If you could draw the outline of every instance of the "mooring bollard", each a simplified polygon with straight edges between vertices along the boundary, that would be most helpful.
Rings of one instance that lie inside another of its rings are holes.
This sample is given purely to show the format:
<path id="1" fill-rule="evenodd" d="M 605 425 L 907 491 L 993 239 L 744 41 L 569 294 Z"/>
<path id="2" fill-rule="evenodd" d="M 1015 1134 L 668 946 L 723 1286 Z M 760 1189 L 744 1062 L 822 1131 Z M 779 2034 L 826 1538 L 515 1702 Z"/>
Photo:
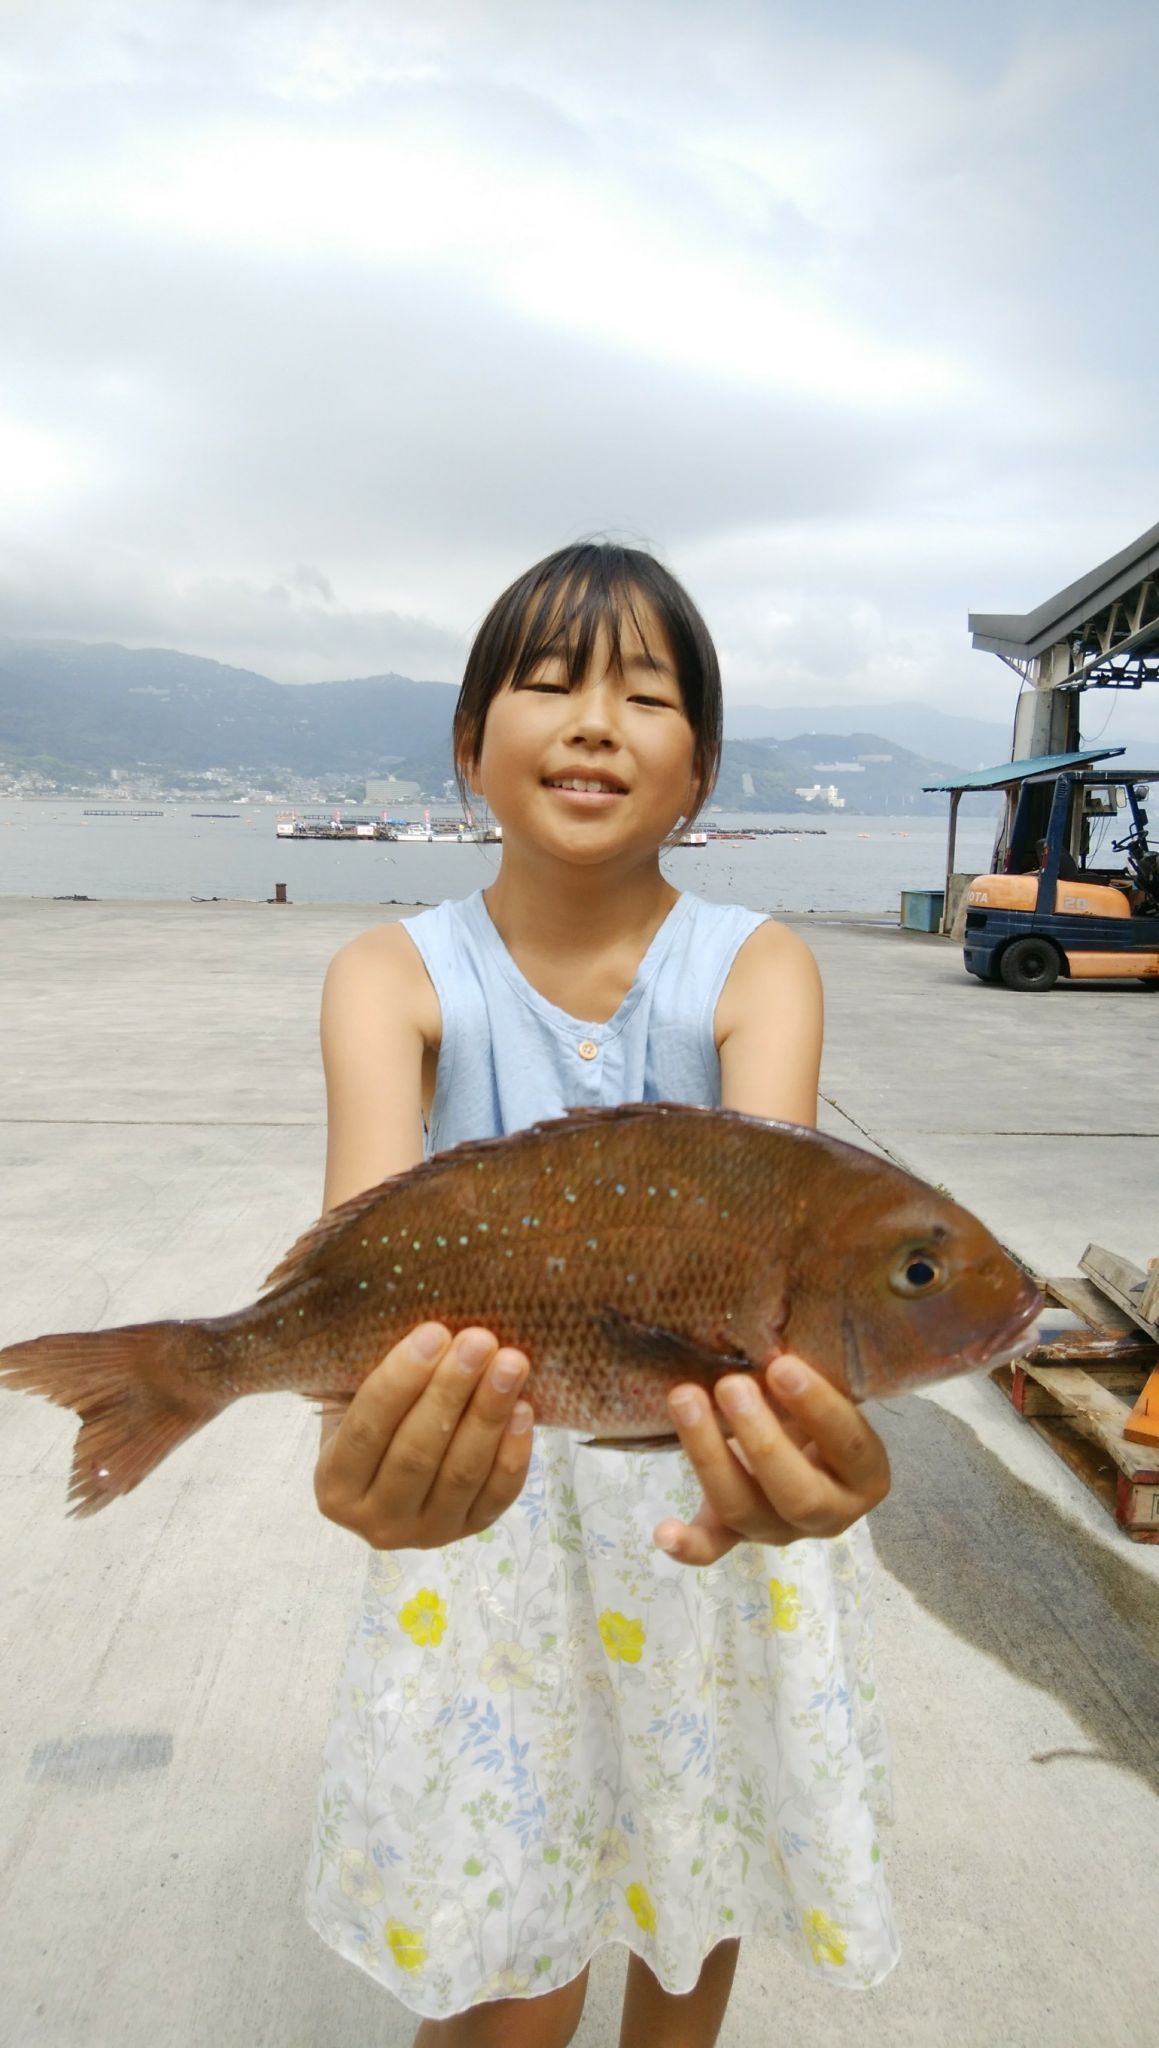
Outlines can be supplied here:
<path id="1" fill-rule="evenodd" d="M 287 886 L 285 882 L 277 882 L 275 885 L 275 903 L 284 904 L 288 902 L 287 893 Z"/>

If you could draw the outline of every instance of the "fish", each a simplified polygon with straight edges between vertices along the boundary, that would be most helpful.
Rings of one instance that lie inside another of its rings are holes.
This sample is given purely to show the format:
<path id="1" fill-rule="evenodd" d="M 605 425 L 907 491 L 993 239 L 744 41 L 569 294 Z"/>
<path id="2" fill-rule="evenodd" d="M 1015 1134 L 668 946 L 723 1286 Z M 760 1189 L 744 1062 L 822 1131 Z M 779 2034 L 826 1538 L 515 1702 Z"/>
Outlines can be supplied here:
<path id="1" fill-rule="evenodd" d="M 732 1112 L 666 1103 L 577 1110 L 504 1137 L 467 1141 L 387 1180 L 326 1213 L 293 1244 L 251 1306 L 218 1316 L 45 1336 L 0 1350 L 0 1386 L 36 1393 L 80 1415 L 69 1490 L 70 1513 L 85 1517 L 135 1488 L 162 1459 L 242 1395 L 289 1390 L 314 1400 L 350 1396 L 396 1342 L 419 1322 L 439 1320 L 453 1333 L 477 1323 L 529 1357 L 525 1393 L 538 1424 L 625 1447 L 674 1438 L 665 1396 L 681 1380 L 709 1390 L 724 1373 L 759 1373 L 778 1354 L 792 1350 L 858 1403 L 1019 1356 L 1043 1304 L 1037 1287 L 974 1216 L 894 1163 L 813 1129 Z"/>

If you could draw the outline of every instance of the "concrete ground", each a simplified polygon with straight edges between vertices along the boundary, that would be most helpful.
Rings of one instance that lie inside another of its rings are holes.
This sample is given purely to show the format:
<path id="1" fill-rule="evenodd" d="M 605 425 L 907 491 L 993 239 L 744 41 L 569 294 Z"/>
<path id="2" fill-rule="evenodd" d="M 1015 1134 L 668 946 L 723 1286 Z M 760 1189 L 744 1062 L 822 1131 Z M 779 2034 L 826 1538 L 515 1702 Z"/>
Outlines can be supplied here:
<path id="1" fill-rule="evenodd" d="M 402 2048 L 411 2018 L 306 1931 L 299 1902 L 320 1746 L 363 1561 L 358 1544 L 316 1515 L 309 1483 L 317 1423 L 292 1397 L 240 1404 L 109 1513 L 79 1525 L 63 1516 L 72 1419 L 27 1396 L 0 1395 L 0 1644 L 0 2041 L 49 2048 Z M 895 1491 L 873 1520 L 882 1566 L 878 1665 L 893 1728 L 898 1819 L 886 1845 L 905 1954 L 876 1992 L 844 1997 L 815 1984 L 771 1942 L 746 1944 L 721 2044 L 800 2048 L 835 2035 L 858 2048 L 1084 2048 L 1136 2044 L 1156 2033 L 1157 1548 L 1132 1546 L 984 1377 L 890 1404 L 875 1415 L 892 1449 Z M 0 1339 L 239 1306 L 319 1205 L 324 1103 L 315 1036 L 320 975 L 334 948 L 380 913 L 359 908 L 0 901 Z M 969 983 L 954 946 L 874 926 L 806 919 L 829 990 L 825 1123 L 947 1185 L 1039 1269 L 1071 1272 L 1090 1238 L 1140 1260 L 1159 1251 L 1159 1000 L 1144 990 L 1062 989 L 1038 999 Z M 598 1958 L 578 2048 L 615 2044 L 623 1955 Z"/>

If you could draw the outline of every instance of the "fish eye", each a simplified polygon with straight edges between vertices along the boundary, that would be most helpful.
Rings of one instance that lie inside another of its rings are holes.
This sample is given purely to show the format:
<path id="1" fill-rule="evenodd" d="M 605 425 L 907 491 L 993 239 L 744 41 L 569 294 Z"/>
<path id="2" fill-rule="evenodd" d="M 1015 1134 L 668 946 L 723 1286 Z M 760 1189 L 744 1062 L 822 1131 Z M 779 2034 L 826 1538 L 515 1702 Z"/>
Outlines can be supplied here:
<path id="1" fill-rule="evenodd" d="M 917 1298 L 939 1290 L 946 1282 L 948 1276 L 946 1267 L 937 1256 L 925 1248 L 909 1249 L 891 1272 L 890 1285 L 894 1292 L 908 1298 Z"/>

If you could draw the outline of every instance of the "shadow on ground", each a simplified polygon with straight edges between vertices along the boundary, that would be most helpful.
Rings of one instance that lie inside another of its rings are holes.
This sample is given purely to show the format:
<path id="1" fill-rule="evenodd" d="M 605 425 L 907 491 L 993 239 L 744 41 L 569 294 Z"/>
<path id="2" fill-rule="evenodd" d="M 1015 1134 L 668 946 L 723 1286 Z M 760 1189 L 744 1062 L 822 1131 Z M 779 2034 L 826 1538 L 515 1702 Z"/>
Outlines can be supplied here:
<path id="1" fill-rule="evenodd" d="M 1159 1698 L 1159 1606 L 1153 1580 L 1132 1566 L 1126 1537 L 1120 1556 L 1013 1474 L 962 1420 L 929 1400 L 913 1399 L 874 1411 L 873 1421 L 888 1446 L 894 1473 L 894 1491 L 872 1519 L 879 1560 L 925 1610 L 1026 1684 L 1051 1692 L 1090 1740 L 1090 1754 L 1135 1773 L 1159 1793 L 1156 1703 Z M 1074 1749 L 1049 1752 L 1033 1760 L 1043 1763 L 1087 1753 Z"/>

